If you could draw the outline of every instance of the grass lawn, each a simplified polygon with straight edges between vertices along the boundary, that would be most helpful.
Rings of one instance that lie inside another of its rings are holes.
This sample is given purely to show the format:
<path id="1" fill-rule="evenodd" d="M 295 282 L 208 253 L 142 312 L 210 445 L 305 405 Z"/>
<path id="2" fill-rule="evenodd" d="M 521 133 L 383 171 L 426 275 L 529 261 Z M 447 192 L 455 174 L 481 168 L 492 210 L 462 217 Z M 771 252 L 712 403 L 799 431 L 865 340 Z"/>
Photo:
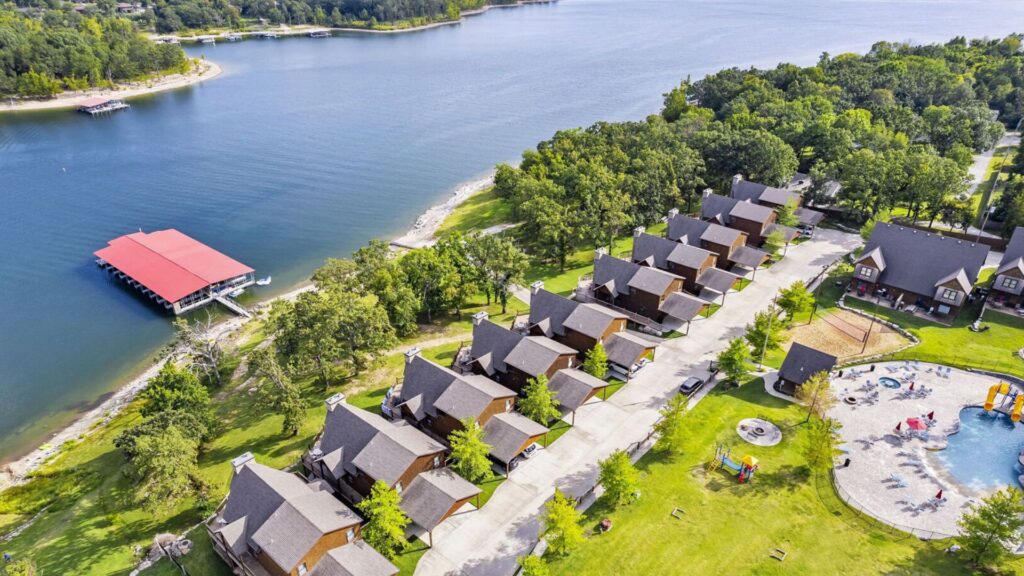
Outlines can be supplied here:
<path id="1" fill-rule="evenodd" d="M 441 237 L 454 232 L 468 233 L 474 231 L 480 231 L 493 226 L 513 222 L 511 204 L 494 194 L 494 188 L 492 187 L 472 196 L 455 208 L 438 229 L 435 236 Z"/>
<path id="2" fill-rule="evenodd" d="M 994 180 L 996 174 L 1006 166 L 1013 162 L 1015 155 L 1016 147 L 1010 146 L 1003 146 L 996 149 L 987 167 L 983 178 L 971 199 L 977 214 L 982 215 L 985 208 L 998 197 L 1009 176 L 1009 172 L 1000 173 L 998 181 Z"/>
<path id="3" fill-rule="evenodd" d="M 827 477 L 809 473 L 803 453 L 806 431 L 802 425 L 786 429 L 787 424 L 803 422 L 800 408 L 765 394 L 760 379 L 738 388 L 712 391 L 687 417 L 689 430 L 683 456 L 673 461 L 658 453 L 649 453 L 637 463 L 643 473 L 640 500 L 614 511 L 601 499 L 585 515 L 585 527 L 593 532 L 585 544 L 565 558 L 552 558 L 552 573 L 624 576 L 658 574 L 900 574 L 972 574 L 942 551 L 948 542 L 925 543 L 856 515 L 837 498 Z M 751 484 L 738 484 L 733 473 L 719 470 L 707 475 L 703 468 L 719 443 L 731 447 L 736 458 L 752 453 L 762 463 Z M 762 415 L 784 426 L 784 441 L 776 447 L 762 448 L 744 444 L 733 431 L 740 418 Z M 593 527 L 604 517 L 613 519 L 612 531 L 598 535 Z M 789 553 L 784 563 L 769 557 L 769 552 L 778 547 Z M 679 520 L 669 515 L 676 506 L 686 511 Z M 1017 560 L 1012 567 L 1024 568 L 1024 562 Z"/>

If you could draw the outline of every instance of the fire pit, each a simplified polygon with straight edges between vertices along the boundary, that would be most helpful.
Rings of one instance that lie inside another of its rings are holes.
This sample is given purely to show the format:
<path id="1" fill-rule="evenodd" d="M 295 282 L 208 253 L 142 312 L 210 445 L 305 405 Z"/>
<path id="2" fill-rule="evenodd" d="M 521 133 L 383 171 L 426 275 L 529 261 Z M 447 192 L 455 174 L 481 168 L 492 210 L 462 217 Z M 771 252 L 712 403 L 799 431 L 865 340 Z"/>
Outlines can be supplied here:
<path id="1" fill-rule="evenodd" d="M 852 396 L 848 396 L 843 399 L 844 403 L 848 404 L 849 405 L 855 405 L 858 403 L 858 399 L 856 397 Z"/>
<path id="2" fill-rule="evenodd" d="M 752 444 L 760 446 L 772 446 L 778 444 L 782 438 L 782 433 L 778 426 L 766 420 L 759 418 L 748 418 L 739 422 L 737 426 L 737 433 L 746 441 Z"/>

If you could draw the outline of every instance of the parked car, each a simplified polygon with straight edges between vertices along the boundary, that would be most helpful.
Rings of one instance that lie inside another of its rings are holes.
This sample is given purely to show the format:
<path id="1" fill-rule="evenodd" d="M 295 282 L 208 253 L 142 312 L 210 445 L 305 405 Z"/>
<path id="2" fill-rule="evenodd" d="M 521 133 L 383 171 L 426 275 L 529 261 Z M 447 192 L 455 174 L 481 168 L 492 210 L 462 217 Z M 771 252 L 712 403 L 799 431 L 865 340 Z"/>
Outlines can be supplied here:
<path id="1" fill-rule="evenodd" d="M 706 382 L 705 380 L 697 377 L 689 377 L 679 386 L 679 392 L 688 397 L 692 396 L 704 386 Z"/>
<path id="2" fill-rule="evenodd" d="M 521 456 L 527 459 L 531 457 L 539 448 L 538 444 L 536 442 L 531 444 L 523 450 Z"/>

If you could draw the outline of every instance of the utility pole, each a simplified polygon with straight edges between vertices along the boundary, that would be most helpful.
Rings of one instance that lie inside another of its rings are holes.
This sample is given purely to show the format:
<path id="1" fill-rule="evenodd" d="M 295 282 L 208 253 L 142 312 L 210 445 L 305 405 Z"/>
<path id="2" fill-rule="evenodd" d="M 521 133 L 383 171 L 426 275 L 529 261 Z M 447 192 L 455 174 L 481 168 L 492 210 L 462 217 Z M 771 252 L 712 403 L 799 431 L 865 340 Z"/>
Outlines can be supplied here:
<path id="1" fill-rule="evenodd" d="M 767 341 L 771 332 L 772 323 L 776 312 L 775 307 L 777 299 L 777 292 L 773 298 L 771 305 L 767 330 L 762 346 L 759 363 L 759 367 L 763 370 L 764 367 L 763 362 L 766 351 Z"/>
<path id="2" fill-rule="evenodd" d="M 869 328 L 864 338 L 862 347 L 861 354 L 865 353 L 867 344 L 868 344 L 874 323 L 876 318 L 878 314 L 878 298 L 876 295 L 874 302 L 874 308 L 873 313 L 871 317 L 871 323 L 869 324 Z"/>

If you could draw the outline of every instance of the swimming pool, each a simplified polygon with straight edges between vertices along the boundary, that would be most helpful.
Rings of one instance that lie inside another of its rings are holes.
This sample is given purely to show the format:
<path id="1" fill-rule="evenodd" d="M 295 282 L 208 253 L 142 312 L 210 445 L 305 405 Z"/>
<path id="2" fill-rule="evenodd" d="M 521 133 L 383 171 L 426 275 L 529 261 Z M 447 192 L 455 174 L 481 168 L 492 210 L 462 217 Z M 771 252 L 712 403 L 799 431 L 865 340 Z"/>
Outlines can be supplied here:
<path id="1" fill-rule="evenodd" d="M 947 449 L 936 452 L 938 458 L 959 482 L 973 489 L 986 491 L 1007 486 L 1020 487 L 1017 479 L 1021 472 L 1017 457 L 1024 445 L 1024 426 L 1017 427 L 1007 415 L 996 412 L 986 413 L 981 407 L 967 407 L 960 412 L 960 431 L 950 436 Z"/>

